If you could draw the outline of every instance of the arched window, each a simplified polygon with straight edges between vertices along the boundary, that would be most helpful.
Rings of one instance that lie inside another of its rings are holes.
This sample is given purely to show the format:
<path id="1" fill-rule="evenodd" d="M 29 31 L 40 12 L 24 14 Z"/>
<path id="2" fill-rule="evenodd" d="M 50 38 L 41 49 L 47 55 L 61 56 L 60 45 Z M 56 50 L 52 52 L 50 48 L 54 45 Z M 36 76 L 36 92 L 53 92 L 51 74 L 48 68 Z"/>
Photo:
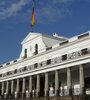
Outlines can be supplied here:
<path id="1" fill-rule="evenodd" d="M 36 44 L 35 47 L 35 54 L 38 54 L 38 44 Z"/>
<path id="2" fill-rule="evenodd" d="M 27 53 L 27 49 L 25 49 L 25 55 Z"/>
<path id="3" fill-rule="evenodd" d="M 27 49 L 25 49 L 24 52 L 24 58 L 27 58 Z"/>

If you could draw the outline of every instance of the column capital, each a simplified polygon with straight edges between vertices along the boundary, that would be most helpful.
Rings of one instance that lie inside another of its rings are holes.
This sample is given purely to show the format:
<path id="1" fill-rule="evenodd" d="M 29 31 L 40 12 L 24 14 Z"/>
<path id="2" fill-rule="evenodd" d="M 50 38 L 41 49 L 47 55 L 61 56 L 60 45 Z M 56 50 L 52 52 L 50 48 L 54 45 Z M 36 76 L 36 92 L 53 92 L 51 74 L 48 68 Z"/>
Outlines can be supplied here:
<path id="1" fill-rule="evenodd" d="M 86 65 L 84 64 L 80 64 L 79 67 L 84 67 Z"/>

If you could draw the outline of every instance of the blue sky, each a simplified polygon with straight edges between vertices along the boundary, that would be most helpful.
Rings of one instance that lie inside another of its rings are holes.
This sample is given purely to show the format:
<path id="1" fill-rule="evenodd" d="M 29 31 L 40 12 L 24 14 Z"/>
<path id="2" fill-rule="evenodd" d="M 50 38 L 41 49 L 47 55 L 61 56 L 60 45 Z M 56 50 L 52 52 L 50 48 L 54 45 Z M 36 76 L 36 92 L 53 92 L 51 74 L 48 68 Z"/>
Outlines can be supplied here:
<path id="1" fill-rule="evenodd" d="M 67 37 L 71 37 L 75 35 L 77 35 L 90 30 L 90 0 L 35 0 L 35 22 L 34 31 L 48 34 L 52 35 L 55 31 L 56 32 L 60 35 Z M 4 63 L 14 59 L 18 58 L 21 50 L 21 42 L 25 37 L 31 30 L 30 26 L 31 20 L 31 10 L 32 5 L 31 0 L 0 0 L 0 63 Z"/>

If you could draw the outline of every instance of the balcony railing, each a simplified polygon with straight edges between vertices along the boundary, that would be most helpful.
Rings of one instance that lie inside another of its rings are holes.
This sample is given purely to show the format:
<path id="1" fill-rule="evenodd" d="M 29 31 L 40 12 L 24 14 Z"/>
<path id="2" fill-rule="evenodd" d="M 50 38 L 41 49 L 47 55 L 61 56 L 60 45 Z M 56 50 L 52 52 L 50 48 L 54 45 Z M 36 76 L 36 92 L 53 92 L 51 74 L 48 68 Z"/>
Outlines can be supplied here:
<path id="1" fill-rule="evenodd" d="M 16 69 L 12 71 L 10 71 L 6 73 L 0 74 L 0 78 L 3 77 L 15 74 L 22 72 L 23 72 L 36 69 L 42 67 L 44 67 L 48 65 L 51 65 L 63 62 L 69 60 L 76 59 L 88 54 L 90 54 L 90 48 L 87 48 L 83 49 L 79 51 L 74 52 L 67 54 L 57 57 L 50 59 L 49 59 L 46 61 L 41 61 L 43 62 L 32 64 L 34 65 L 25 66 L 19 69 Z"/>

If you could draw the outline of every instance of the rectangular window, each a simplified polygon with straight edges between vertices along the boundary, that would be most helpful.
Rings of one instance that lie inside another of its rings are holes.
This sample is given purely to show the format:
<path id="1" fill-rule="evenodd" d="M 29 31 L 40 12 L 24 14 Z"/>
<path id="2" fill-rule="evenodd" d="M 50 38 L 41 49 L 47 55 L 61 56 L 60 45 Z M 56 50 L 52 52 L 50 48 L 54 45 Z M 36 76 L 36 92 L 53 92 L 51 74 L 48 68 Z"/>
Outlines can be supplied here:
<path id="1" fill-rule="evenodd" d="M 7 75 L 9 75 L 9 72 L 7 72 Z"/>
<path id="2" fill-rule="evenodd" d="M 47 61 L 47 65 L 51 64 L 51 59 L 50 59 L 48 60 Z"/>
<path id="3" fill-rule="evenodd" d="M 86 34 L 83 34 L 79 36 L 78 35 L 78 39 L 83 38 L 89 35 L 89 33 L 84 33 Z"/>
<path id="4" fill-rule="evenodd" d="M 14 62 L 17 62 L 17 60 L 14 60 Z"/>
<path id="5" fill-rule="evenodd" d="M 0 74 L 0 77 L 2 77 L 2 74 Z"/>
<path id="6" fill-rule="evenodd" d="M 11 63 L 6 63 L 6 65 L 9 65 Z"/>
<path id="7" fill-rule="evenodd" d="M 82 49 L 81 52 L 82 55 L 88 54 L 88 49 L 86 48 L 84 49 Z"/>
<path id="8" fill-rule="evenodd" d="M 61 43 L 60 42 L 60 46 L 66 44 L 70 42 L 67 40 L 65 41 Z"/>
<path id="9" fill-rule="evenodd" d="M 62 60 L 67 60 L 67 54 L 63 55 L 62 56 Z"/>
<path id="10" fill-rule="evenodd" d="M 44 64 L 40 63 L 40 67 L 44 66 L 42 65 Z"/>
<path id="11" fill-rule="evenodd" d="M 34 68 L 37 68 L 38 67 L 38 63 L 35 63 L 34 66 Z"/>
<path id="12" fill-rule="evenodd" d="M 23 71 L 26 71 L 27 70 L 27 66 L 26 65 L 23 69 Z"/>
<path id="13" fill-rule="evenodd" d="M 15 68 L 14 73 L 17 73 L 17 69 L 16 70 Z"/>
<path id="14" fill-rule="evenodd" d="M 0 67 L 3 67 L 3 65 L 0 65 Z"/>
<path id="15" fill-rule="evenodd" d="M 48 50 L 52 49 L 52 47 L 48 47 L 48 48 L 45 49 Z"/>

